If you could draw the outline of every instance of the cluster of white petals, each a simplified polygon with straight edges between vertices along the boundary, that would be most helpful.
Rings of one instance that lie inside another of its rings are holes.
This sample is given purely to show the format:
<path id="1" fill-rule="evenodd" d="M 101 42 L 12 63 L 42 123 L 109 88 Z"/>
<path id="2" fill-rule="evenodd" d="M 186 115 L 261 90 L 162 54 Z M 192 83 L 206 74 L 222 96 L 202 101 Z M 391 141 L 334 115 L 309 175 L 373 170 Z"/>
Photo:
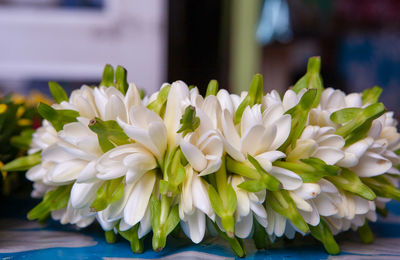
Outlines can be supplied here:
<path id="1" fill-rule="evenodd" d="M 372 183 L 379 177 L 383 177 L 396 186 L 400 158 L 396 153 L 400 148 L 400 135 L 392 112 L 385 112 L 372 120 L 365 136 L 348 144 L 348 137 L 339 133 L 349 123 L 332 120 L 336 112 L 349 108 L 363 109 L 369 106 L 358 93 L 349 94 L 330 88 L 321 91 L 319 103 L 306 114 L 304 127 L 295 141 L 291 143 L 296 115 L 293 111 L 306 94 L 307 89 L 286 91 L 282 97 L 275 91 L 263 95 L 260 102 L 241 107 L 251 92 L 244 92 L 240 95 L 230 94 L 223 89 L 205 97 L 201 96 L 197 88 L 189 88 L 182 80 L 170 84 L 164 84 L 158 93 L 142 98 L 134 83 L 129 85 L 124 93 L 114 86 L 83 87 L 72 92 L 70 98 L 52 106 L 56 111 L 73 110 L 80 115 L 72 122 L 66 122 L 58 132 L 47 119 L 34 134 L 29 154 L 40 153 L 42 161 L 25 174 L 34 184 L 33 197 L 40 197 L 60 187 L 67 187 L 68 200 L 63 208 L 51 209 L 51 216 L 64 224 L 69 223 L 84 227 L 97 220 L 105 231 L 120 232 L 134 230 L 140 239 L 150 232 L 155 218 L 162 224 L 176 205 L 182 231 L 195 243 L 202 242 L 207 230 L 213 235 L 216 228 L 232 237 L 249 238 L 261 227 L 272 240 L 283 235 L 293 239 L 295 232 L 306 234 L 310 228 L 326 223 L 333 234 L 363 226 L 367 220 L 377 221 L 376 208 L 382 209 L 389 200 L 383 193 L 369 200 L 351 186 L 340 183 L 346 172 L 359 182 Z M 111 136 L 107 141 L 111 148 L 105 149 L 101 135 L 91 128 L 100 123 L 113 122 L 115 131 L 126 138 Z M 161 216 L 152 216 L 151 200 L 161 200 Z M 184 129 L 186 117 L 191 111 L 195 119 L 189 127 Z M 325 173 L 324 169 L 337 169 L 333 174 Z M 275 189 L 271 188 L 274 182 L 278 184 Z M 218 198 L 211 197 L 216 192 Z M 159 109 L 153 107 L 157 102 Z M 239 123 L 235 119 L 239 115 Z"/>

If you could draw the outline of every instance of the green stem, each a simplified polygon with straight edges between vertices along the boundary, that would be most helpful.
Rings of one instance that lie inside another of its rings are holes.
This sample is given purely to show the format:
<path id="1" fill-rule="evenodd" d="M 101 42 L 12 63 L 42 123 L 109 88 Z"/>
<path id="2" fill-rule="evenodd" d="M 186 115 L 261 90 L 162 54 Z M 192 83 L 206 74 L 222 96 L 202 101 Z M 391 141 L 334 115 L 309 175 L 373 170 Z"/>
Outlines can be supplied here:
<path id="1" fill-rule="evenodd" d="M 226 161 L 226 167 L 229 172 L 235 173 L 248 178 L 257 180 L 261 177 L 257 170 L 241 162 L 236 161 L 229 156 L 227 156 Z"/>

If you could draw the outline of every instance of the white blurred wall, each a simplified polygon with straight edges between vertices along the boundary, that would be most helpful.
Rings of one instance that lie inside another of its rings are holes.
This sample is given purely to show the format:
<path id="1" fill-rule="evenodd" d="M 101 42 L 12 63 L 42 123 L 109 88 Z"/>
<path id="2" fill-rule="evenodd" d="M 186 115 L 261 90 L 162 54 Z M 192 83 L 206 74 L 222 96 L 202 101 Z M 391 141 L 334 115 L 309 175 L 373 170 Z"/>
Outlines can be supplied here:
<path id="1" fill-rule="evenodd" d="M 128 70 L 128 80 L 135 83 L 148 92 L 156 91 L 166 79 L 167 43 L 167 2 L 162 0 L 105 0 L 105 8 L 98 10 L 47 8 L 25 8 L 9 6 L 0 6 L 0 82 L 9 82 L 8 86 L 13 86 L 13 91 L 23 90 L 25 81 L 35 79 L 57 79 L 69 81 L 86 80 L 100 81 L 103 68 L 105 64 L 122 65 Z"/>

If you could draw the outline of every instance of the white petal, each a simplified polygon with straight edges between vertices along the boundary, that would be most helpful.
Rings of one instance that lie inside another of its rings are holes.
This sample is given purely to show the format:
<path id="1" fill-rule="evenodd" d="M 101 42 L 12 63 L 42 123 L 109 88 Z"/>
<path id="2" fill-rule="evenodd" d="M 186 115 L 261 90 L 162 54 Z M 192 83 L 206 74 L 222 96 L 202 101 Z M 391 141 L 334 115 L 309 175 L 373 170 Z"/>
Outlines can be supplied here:
<path id="1" fill-rule="evenodd" d="M 264 136 L 265 130 L 264 126 L 260 125 L 254 125 L 253 127 L 249 128 L 249 130 L 242 136 L 241 145 L 241 149 L 240 149 L 243 154 L 248 155 L 246 154 L 255 155 L 259 151 L 261 147 L 260 138 L 262 136 Z"/>
<path id="2" fill-rule="evenodd" d="M 161 122 L 154 122 L 149 125 L 148 131 L 149 135 L 149 136 L 153 143 L 155 147 L 157 147 L 158 151 L 156 155 L 158 159 L 162 159 L 163 156 L 167 146 L 167 134 L 165 125 Z"/>
<path id="3" fill-rule="evenodd" d="M 290 194 L 291 197 L 295 203 L 297 208 L 300 210 L 307 212 L 311 212 L 313 209 L 311 205 L 304 199 L 300 196 L 296 194 L 297 193 L 291 191 Z"/>
<path id="4" fill-rule="evenodd" d="M 135 186 L 125 207 L 124 212 L 124 219 L 126 223 L 133 226 L 141 220 L 144 216 L 155 182 L 156 178 L 154 172 L 149 172 L 145 174 Z"/>
<path id="5" fill-rule="evenodd" d="M 75 183 L 72 188 L 70 198 L 72 206 L 77 209 L 90 206 L 91 204 L 94 200 L 96 196 L 96 192 L 97 190 L 100 186 L 102 182 L 100 181 L 94 181 L 96 182 L 82 183 Z"/>
<path id="6" fill-rule="evenodd" d="M 262 118 L 264 125 L 270 125 L 274 124 L 277 120 L 281 119 L 284 114 L 284 110 L 281 104 L 275 104 L 271 106 L 263 112 Z"/>
<path id="7" fill-rule="evenodd" d="M 190 215 L 194 213 L 193 201 L 192 188 L 192 182 L 194 173 L 193 172 L 193 168 L 189 166 L 186 166 L 186 176 L 182 186 L 181 200 L 179 204 L 179 211 L 181 219 L 185 219 L 186 215 Z"/>
<path id="8" fill-rule="evenodd" d="M 242 217 L 240 221 L 235 223 L 235 235 L 240 238 L 247 238 L 250 234 L 252 230 L 253 222 L 253 214 L 251 213 L 246 216 Z"/>
<path id="9" fill-rule="evenodd" d="M 318 210 L 318 211 L 321 216 L 331 216 L 337 213 L 338 212 L 338 208 L 336 206 L 330 198 L 330 197 L 325 194 L 326 193 L 322 193 L 314 199 L 314 201 L 315 205 Z"/>
<path id="10" fill-rule="evenodd" d="M 325 135 L 319 138 L 318 137 L 318 142 L 319 146 L 326 146 L 333 147 L 341 149 L 345 144 L 345 139 L 344 141 L 343 137 L 336 135 Z"/>
<path id="11" fill-rule="evenodd" d="M 239 188 L 236 186 L 238 185 L 244 181 L 244 180 L 241 176 L 233 175 L 232 178 L 231 182 L 234 189 L 236 193 L 237 201 L 237 214 L 240 216 L 245 216 L 249 214 L 250 212 L 250 201 L 246 191 Z"/>
<path id="12" fill-rule="evenodd" d="M 117 117 L 121 118 L 122 120 L 126 122 L 127 120 L 127 112 L 125 106 L 121 97 L 114 95 L 112 95 L 106 104 L 104 119 L 105 120 L 116 120 Z"/>
<path id="13" fill-rule="evenodd" d="M 149 135 L 149 132 L 145 129 L 132 126 L 125 123 L 121 120 L 122 119 L 117 118 L 117 121 L 126 134 L 128 136 L 137 142 L 141 144 L 151 151 L 154 155 L 159 156 L 160 156 L 160 150 L 155 145 L 151 139 Z"/>
<path id="14" fill-rule="evenodd" d="M 257 155 L 255 158 L 266 171 L 268 172 L 271 170 L 272 166 L 272 162 L 282 158 L 285 158 L 286 155 L 283 152 L 279 151 L 270 151 Z"/>
<path id="15" fill-rule="evenodd" d="M 286 169 L 273 166 L 271 170 L 270 174 L 279 180 L 282 184 L 284 189 L 289 190 L 293 190 L 298 188 L 301 186 L 303 182 L 301 178 L 295 173 Z"/>
<path id="16" fill-rule="evenodd" d="M 338 191 L 336 187 L 330 182 L 322 178 L 317 182 L 320 187 L 320 188 L 322 192 L 331 193 L 335 194 L 339 192 Z"/>
<path id="17" fill-rule="evenodd" d="M 281 237 L 284 234 L 286 225 L 286 218 L 283 216 L 277 213 L 273 213 L 275 214 L 274 219 L 274 233 L 277 237 Z"/>
<path id="18" fill-rule="evenodd" d="M 67 152 L 63 149 L 58 146 L 57 143 L 55 144 L 50 146 L 42 151 L 41 155 L 42 159 L 42 161 L 47 161 L 59 163 L 64 162 L 68 160 L 79 159 L 75 156 Z"/>
<path id="19" fill-rule="evenodd" d="M 139 229 L 138 232 L 138 238 L 140 239 L 147 235 L 151 230 L 151 222 L 150 207 L 148 207 L 146 211 L 145 215 L 142 219 L 140 223 Z"/>
<path id="20" fill-rule="evenodd" d="M 232 146 L 237 149 L 239 149 L 240 143 L 240 138 L 238 133 L 234 125 L 232 116 L 229 112 L 228 110 L 224 110 L 222 114 L 222 119 L 221 117 L 222 123 L 222 128 L 226 141 Z"/>
<path id="21" fill-rule="evenodd" d="M 287 90 L 284 95 L 282 102 L 282 104 L 285 110 L 286 111 L 297 105 L 298 101 L 297 94 L 292 90 Z"/>
<path id="22" fill-rule="evenodd" d="M 225 109 L 229 111 L 230 114 L 233 114 L 234 112 L 234 108 L 232 102 L 232 101 L 229 94 L 227 90 L 223 89 L 220 89 L 217 94 L 217 98 L 221 106 L 222 111 L 226 110 Z"/>
<path id="23" fill-rule="evenodd" d="M 49 173 L 49 177 L 51 181 L 59 183 L 67 183 L 71 181 L 76 179 L 79 175 L 81 171 L 87 164 L 87 162 L 80 160 L 72 160 L 68 161 L 65 161 L 67 162 L 57 164 Z"/>
<path id="24" fill-rule="evenodd" d="M 345 157 L 343 151 L 337 148 L 325 146 L 321 146 L 316 149 L 312 156 L 318 158 L 322 160 L 327 164 L 329 165 L 333 165 Z"/>
<path id="25" fill-rule="evenodd" d="M 346 94 L 345 100 L 347 107 L 361 107 L 362 105 L 362 99 L 360 94 L 358 93 L 352 93 L 347 95 Z"/>
<path id="26" fill-rule="evenodd" d="M 206 214 L 211 218 L 213 218 L 214 212 L 212 208 L 211 203 L 208 196 L 208 191 L 205 182 L 198 176 L 194 174 L 193 177 L 192 188 L 193 200 L 194 206 Z"/>
<path id="27" fill-rule="evenodd" d="M 289 115 L 283 115 L 281 118 L 276 121 L 275 121 L 274 125 L 277 127 L 277 133 L 275 138 L 273 142 L 270 147 L 270 149 L 276 149 L 278 148 L 285 142 L 289 135 L 291 130 L 291 116 Z"/>
<path id="28" fill-rule="evenodd" d="M 370 209 L 369 205 L 369 201 L 360 197 L 356 196 L 353 196 L 353 197 L 355 204 L 355 214 L 366 214 Z"/>
<path id="29" fill-rule="evenodd" d="M 43 168 L 41 164 L 39 164 L 29 169 L 26 174 L 26 178 L 31 181 L 38 181 L 42 180 L 42 179 L 47 172 L 47 170 Z"/>
<path id="30" fill-rule="evenodd" d="M 260 105 L 254 105 L 253 107 L 247 106 L 243 112 L 240 124 L 240 128 L 242 137 L 252 128 L 256 125 L 261 124 L 262 124 L 261 109 Z"/>
<path id="31" fill-rule="evenodd" d="M 308 200 L 314 198 L 318 195 L 320 194 L 321 190 L 319 185 L 315 183 L 303 183 L 303 185 L 298 189 L 294 191 L 293 192 L 300 197 L 306 200 Z"/>
<path id="32" fill-rule="evenodd" d="M 127 224 L 124 220 L 123 218 L 122 218 L 119 224 L 119 229 L 122 231 L 126 231 L 133 227 L 133 225 Z"/>
<path id="33" fill-rule="evenodd" d="M 311 201 L 313 209 L 311 212 L 307 212 L 299 210 L 299 212 L 303 217 L 306 223 L 310 224 L 310 225 L 314 226 L 318 225 L 320 221 L 320 217 L 318 213 L 313 204 Z"/>
<path id="34" fill-rule="evenodd" d="M 188 142 L 184 140 L 182 140 L 180 145 L 182 153 L 183 153 L 185 157 L 193 168 L 197 171 L 201 171 L 206 168 L 207 164 L 207 161 L 203 153 L 195 146 Z"/>
<path id="35" fill-rule="evenodd" d="M 205 232 L 205 215 L 202 211 L 196 210 L 194 214 L 187 217 L 187 222 L 185 221 L 187 223 L 184 223 L 186 227 L 184 228 L 186 229 L 188 234 L 187 234 L 191 239 L 196 244 L 201 242 L 204 236 Z"/>
<path id="36" fill-rule="evenodd" d="M 168 139 L 168 143 L 173 147 L 177 145 L 176 134 L 177 130 L 179 129 L 181 116 L 182 116 L 182 101 L 189 98 L 189 90 L 186 84 L 181 81 L 177 81 L 172 84 L 169 92 L 164 117 L 164 121 L 167 129 Z"/>
<path id="37" fill-rule="evenodd" d="M 356 157 L 359 158 L 365 153 L 370 145 L 372 145 L 373 141 L 373 139 L 369 137 L 367 137 L 351 145 L 345 149 L 346 152 L 355 154 Z"/>
<path id="38" fill-rule="evenodd" d="M 124 99 L 124 101 L 127 111 L 134 106 L 142 104 L 141 103 L 140 93 L 135 84 L 131 83 L 130 83 Z"/>
<path id="39" fill-rule="evenodd" d="M 206 169 L 205 169 L 199 173 L 199 176 L 203 176 L 216 172 L 220 167 L 222 163 L 222 160 L 220 159 L 216 159 L 218 160 L 211 160 L 209 161 L 207 166 Z"/>
<path id="40" fill-rule="evenodd" d="M 85 182 L 90 180 L 96 177 L 96 175 L 97 171 L 95 165 L 96 167 L 96 161 L 92 161 L 88 163 L 85 168 L 81 171 L 77 180 L 77 182 Z"/>
<path id="41" fill-rule="evenodd" d="M 392 163 L 390 161 L 383 157 L 375 153 L 366 152 L 364 155 L 360 160 L 358 165 L 350 169 L 353 171 L 359 176 L 362 177 L 369 177 L 376 176 L 382 174 L 386 172 L 392 167 Z"/>

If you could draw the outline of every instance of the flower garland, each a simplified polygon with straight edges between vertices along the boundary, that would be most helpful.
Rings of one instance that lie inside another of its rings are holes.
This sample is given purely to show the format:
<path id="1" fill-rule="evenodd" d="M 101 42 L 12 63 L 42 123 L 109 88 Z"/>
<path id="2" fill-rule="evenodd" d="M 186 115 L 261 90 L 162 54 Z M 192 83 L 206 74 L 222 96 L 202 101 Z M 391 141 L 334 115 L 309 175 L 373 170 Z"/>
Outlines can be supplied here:
<path id="1" fill-rule="evenodd" d="M 50 89 L 57 103 L 51 106 L 40 104 L 38 110 L 44 119 L 43 126 L 34 133 L 28 156 L 21 164 L 30 169 L 25 176 L 34 183 L 33 197 L 43 197 L 43 201 L 28 213 L 28 219 L 43 221 L 50 216 L 64 224 L 71 223 L 83 228 L 97 220 L 105 231 L 107 242 L 115 242 L 117 233 L 130 241 L 133 253 L 143 252 L 143 238 L 152 231 L 152 247 L 157 252 L 165 247 L 168 234 L 181 230 L 195 243 L 201 243 L 207 230 L 210 235 L 218 234 L 228 241 L 235 253 L 241 257 L 245 255 L 242 239 L 253 238 L 258 249 L 265 248 L 278 237 L 294 238 L 296 232 L 303 235 L 310 234 L 322 243 L 329 254 L 338 254 L 340 250 L 333 236 L 348 229 L 358 230 L 364 243 L 374 239 L 367 223 L 376 221 L 378 212 L 384 213 L 386 203 L 391 199 L 400 199 L 400 191 L 397 187 L 400 139 L 392 112 L 387 112 L 383 104 L 377 101 L 382 91 L 378 87 L 347 95 L 331 88 L 324 89 L 320 73 L 320 57 L 314 57 L 309 60 L 307 73 L 281 97 L 275 90 L 264 95 L 262 75 L 255 75 L 248 92 L 243 92 L 239 95 L 230 94 L 224 89 L 218 90 L 218 82 L 211 80 L 204 98 L 195 87 L 189 87 L 181 81 L 163 85 L 157 93 L 144 97 L 134 84 L 127 84 L 126 70 L 119 66 L 115 70 L 107 64 L 99 87 L 83 86 L 68 97 L 59 85 L 52 83 Z"/>

